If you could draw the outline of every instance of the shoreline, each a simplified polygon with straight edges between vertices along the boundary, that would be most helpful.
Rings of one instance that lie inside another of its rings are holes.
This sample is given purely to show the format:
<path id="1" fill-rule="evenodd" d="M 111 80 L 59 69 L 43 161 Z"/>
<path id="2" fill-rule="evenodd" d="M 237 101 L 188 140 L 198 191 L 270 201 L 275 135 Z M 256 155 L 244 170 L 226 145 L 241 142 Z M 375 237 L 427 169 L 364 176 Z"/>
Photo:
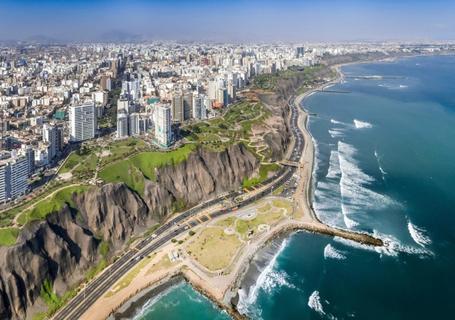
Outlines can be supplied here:
<path id="1" fill-rule="evenodd" d="M 234 319 L 247 319 L 247 315 L 243 315 L 237 310 L 238 296 L 238 291 L 241 287 L 242 282 L 249 269 L 251 261 L 255 258 L 259 251 L 279 237 L 286 239 L 293 233 L 304 231 L 331 236 L 340 236 L 361 243 L 373 246 L 385 246 L 385 243 L 369 234 L 334 228 L 320 221 L 313 209 L 312 201 L 313 197 L 313 174 L 315 158 L 314 149 L 314 141 L 308 127 L 310 113 L 304 107 L 302 103 L 307 97 L 324 88 L 338 83 L 344 79 L 340 68 L 346 65 L 361 63 L 374 63 L 384 59 L 373 61 L 361 61 L 329 66 L 337 72 L 336 78 L 308 90 L 300 95 L 291 97 L 291 102 L 297 111 L 298 119 L 297 123 L 300 130 L 304 135 L 304 148 L 299 162 L 305 168 L 305 172 L 299 172 L 305 179 L 300 176 L 300 188 L 303 193 L 299 193 L 297 189 L 294 195 L 300 195 L 299 199 L 294 199 L 298 210 L 303 212 L 304 218 L 299 221 L 288 222 L 277 226 L 256 240 L 251 253 L 251 244 L 241 249 L 238 255 L 239 261 L 242 266 L 236 271 L 232 271 L 233 279 L 224 292 L 222 300 L 213 294 L 209 283 L 205 283 L 198 275 L 184 266 L 179 270 L 168 275 L 155 283 L 150 283 L 142 289 L 131 295 L 119 305 L 117 309 L 111 312 L 108 319 L 112 320 L 125 319 L 125 314 L 130 318 L 137 314 L 141 307 L 149 300 L 181 282 L 185 282 L 216 305 L 220 310 L 224 310 Z M 194 280 L 193 275 L 200 278 Z"/>

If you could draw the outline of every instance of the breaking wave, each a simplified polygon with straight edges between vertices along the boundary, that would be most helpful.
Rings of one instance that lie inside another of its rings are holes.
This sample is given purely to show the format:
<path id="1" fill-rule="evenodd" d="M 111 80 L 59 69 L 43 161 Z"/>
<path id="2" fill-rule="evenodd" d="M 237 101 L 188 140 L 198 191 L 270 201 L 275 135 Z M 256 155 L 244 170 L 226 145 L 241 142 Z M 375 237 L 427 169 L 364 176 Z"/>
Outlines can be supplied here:
<path id="1" fill-rule="evenodd" d="M 310 296 L 308 300 L 308 306 L 319 314 L 321 315 L 325 315 L 325 313 L 322 306 L 320 297 L 318 291 L 314 291 Z"/>
<path id="2" fill-rule="evenodd" d="M 278 250 L 267 265 L 258 276 L 256 283 L 247 290 L 243 289 L 239 289 L 239 300 L 238 309 L 241 314 L 253 314 L 255 318 L 260 318 L 261 310 L 255 307 L 260 288 L 269 294 L 276 288 L 282 287 L 297 288 L 288 281 L 288 275 L 283 271 L 278 271 L 274 270 L 278 256 L 280 255 L 287 246 L 288 240 L 285 239 Z"/>
<path id="3" fill-rule="evenodd" d="M 398 239 L 391 235 L 387 235 L 379 232 L 377 230 L 373 230 L 373 236 L 380 239 L 384 242 L 384 246 L 380 247 L 374 247 L 366 245 L 350 240 L 339 237 L 334 237 L 335 241 L 339 242 L 351 247 L 363 249 L 376 252 L 380 254 L 393 257 L 397 257 L 400 253 L 403 254 L 418 255 L 422 258 L 424 258 L 435 255 L 431 251 L 423 248 L 406 245 L 400 242 Z"/>
<path id="4" fill-rule="evenodd" d="M 372 128 L 373 126 L 372 124 L 365 121 L 361 121 L 361 120 L 354 119 L 353 122 L 356 129 Z"/>
<path id="5" fill-rule="evenodd" d="M 332 119 L 329 121 L 333 124 L 336 124 L 341 125 L 348 126 L 350 125 L 344 122 L 333 119 Z"/>
<path id="6" fill-rule="evenodd" d="M 328 172 L 326 176 L 328 178 L 339 178 L 341 174 L 339 160 L 338 151 L 334 150 L 331 150 L 331 152 L 329 162 L 329 167 Z"/>
<path id="7" fill-rule="evenodd" d="M 344 134 L 343 130 L 335 128 L 336 129 L 329 129 L 328 131 L 331 137 L 334 138 L 340 138 L 344 136 Z"/>
<path id="8" fill-rule="evenodd" d="M 346 227 L 351 228 L 357 223 L 347 216 L 364 211 L 365 208 L 376 209 L 384 208 L 390 205 L 396 204 L 396 202 L 390 198 L 374 191 L 368 188 L 375 180 L 373 177 L 363 172 L 354 157 L 358 151 L 352 146 L 339 140 L 338 145 L 338 152 L 341 175 L 340 184 L 340 190 L 342 202 L 342 212 L 345 218 Z"/>
<path id="9" fill-rule="evenodd" d="M 407 225 L 409 233 L 412 238 L 415 242 L 417 244 L 423 247 L 432 243 L 431 239 L 426 235 L 426 231 L 422 228 L 420 228 L 415 225 L 409 220 Z"/>
<path id="10" fill-rule="evenodd" d="M 324 249 L 324 258 L 327 259 L 331 258 L 334 259 L 341 260 L 345 260 L 346 258 L 346 257 L 343 252 L 336 249 L 330 244 L 327 244 L 325 248 Z"/>

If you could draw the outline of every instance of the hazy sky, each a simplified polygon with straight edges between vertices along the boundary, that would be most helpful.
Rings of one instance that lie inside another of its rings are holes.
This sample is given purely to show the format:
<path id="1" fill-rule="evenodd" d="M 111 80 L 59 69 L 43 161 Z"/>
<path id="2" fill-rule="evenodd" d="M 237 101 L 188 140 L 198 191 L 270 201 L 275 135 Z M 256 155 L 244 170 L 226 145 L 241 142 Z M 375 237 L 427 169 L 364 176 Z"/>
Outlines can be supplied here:
<path id="1" fill-rule="evenodd" d="M 232 41 L 341 41 L 351 40 L 455 40 L 455 0 L 339 0 L 260 0 L 196 0 L 188 1 L 178 0 L 156 1 L 125 0 L 121 1 L 87 0 L 72 1 L 68 0 L 0 0 L 0 39 L 25 39 L 35 36 L 45 36 L 57 39 L 81 41 L 102 39 L 107 34 L 131 34 L 141 36 L 147 39 Z"/>

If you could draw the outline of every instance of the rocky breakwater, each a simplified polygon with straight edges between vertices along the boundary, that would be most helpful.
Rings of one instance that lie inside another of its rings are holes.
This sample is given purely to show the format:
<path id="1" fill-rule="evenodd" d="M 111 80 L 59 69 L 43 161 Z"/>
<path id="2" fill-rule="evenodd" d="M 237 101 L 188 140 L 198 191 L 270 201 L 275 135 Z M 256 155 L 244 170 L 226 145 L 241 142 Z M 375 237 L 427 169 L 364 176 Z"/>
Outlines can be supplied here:
<path id="1" fill-rule="evenodd" d="M 88 270 L 99 263 L 102 259 L 108 259 L 126 247 L 128 239 L 156 223 L 162 221 L 175 210 L 175 203 L 179 202 L 188 207 L 213 197 L 218 193 L 232 190 L 240 186 L 243 179 L 252 175 L 259 168 L 259 161 L 241 144 L 236 144 L 221 152 L 210 152 L 200 149 L 192 153 L 186 161 L 157 169 L 156 181 L 146 181 L 144 195 L 140 196 L 122 183 L 104 185 L 81 194 L 73 194 L 73 207 L 66 206 L 60 211 L 49 214 L 44 220 L 31 222 L 22 229 L 15 245 L 8 247 L 0 247 L 0 319 L 19 319 L 30 318 L 35 311 L 43 310 L 45 305 L 40 297 L 44 283 L 49 283 L 53 291 L 59 296 L 85 279 Z M 106 243 L 110 252 L 106 255 Z"/>

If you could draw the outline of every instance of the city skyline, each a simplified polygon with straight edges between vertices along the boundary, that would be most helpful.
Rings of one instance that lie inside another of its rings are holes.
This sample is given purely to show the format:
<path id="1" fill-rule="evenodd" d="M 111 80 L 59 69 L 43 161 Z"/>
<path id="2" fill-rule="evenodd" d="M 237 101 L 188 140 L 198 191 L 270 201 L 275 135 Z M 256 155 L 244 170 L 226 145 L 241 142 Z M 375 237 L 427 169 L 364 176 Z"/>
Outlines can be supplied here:
<path id="1" fill-rule="evenodd" d="M 431 1 L 366 1 L 291 1 L 218 1 L 214 3 L 205 0 L 191 1 L 174 0 L 170 1 L 89 1 L 83 0 L 66 2 L 51 0 L 35 2 L 26 0 L 14 1 L 5 0 L 0 5 L 0 41 L 19 40 L 79 42 L 86 41 L 140 41 L 163 40 L 193 41 L 244 42 L 285 42 L 376 41 L 434 41 L 455 39 L 455 23 L 452 18 L 455 7 L 454 3 L 445 0 Z"/>

